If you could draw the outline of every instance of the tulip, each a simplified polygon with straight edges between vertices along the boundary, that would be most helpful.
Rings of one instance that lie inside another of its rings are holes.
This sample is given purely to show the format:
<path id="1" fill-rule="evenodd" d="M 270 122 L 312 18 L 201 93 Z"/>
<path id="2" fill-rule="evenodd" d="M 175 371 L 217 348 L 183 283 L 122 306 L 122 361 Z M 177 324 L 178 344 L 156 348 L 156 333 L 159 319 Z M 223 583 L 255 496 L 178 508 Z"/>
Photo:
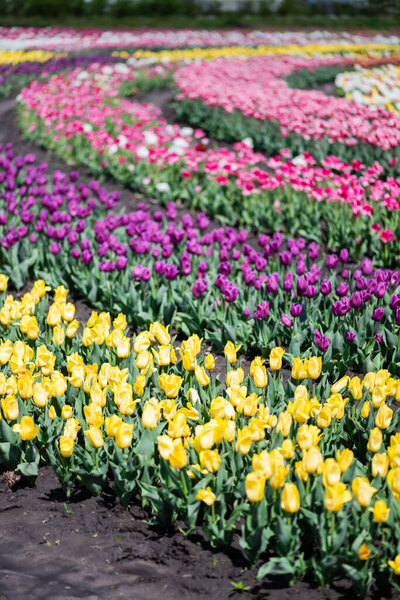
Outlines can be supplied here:
<path id="1" fill-rule="evenodd" d="M 322 481 L 325 487 L 329 486 L 333 486 L 339 482 L 341 477 L 341 472 L 339 464 L 332 458 L 327 458 L 324 462 L 322 468 L 322 472 L 323 476 Z"/>
<path id="2" fill-rule="evenodd" d="M 373 495 L 377 492 L 376 488 L 370 485 L 368 479 L 364 477 L 355 477 L 352 482 L 352 492 L 360 506 L 365 507 L 369 505 Z"/>
<path id="3" fill-rule="evenodd" d="M 303 379 L 307 377 L 307 371 L 304 367 L 303 363 L 299 357 L 293 359 L 293 362 L 291 375 L 292 379 Z"/>
<path id="4" fill-rule="evenodd" d="M 74 441 L 69 437 L 65 435 L 60 436 L 59 445 L 61 457 L 68 458 L 72 455 L 74 448 Z"/>
<path id="5" fill-rule="evenodd" d="M 34 422 L 32 417 L 28 416 L 23 416 L 18 426 L 14 425 L 15 429 L 19 433 L 21 440 L 25 441 L 29 441 L 35 439 L 39 432 L 40 426 L 35 427 Z"/>
<path id="6" fill-rule="evenodd" d="M 172 445 L 172 450 L 169 456 L 169 460 L 170 464 L 173 468 L 180 469 L 184 468 L 187 463 L 187 456 L 183 445 L 180 439 L 174 439 Z"/>
<path id="7" fill-rule="evenodd" d="M 374 478 L 379 475 L 383 478 L 386 477 L 387 472 L 389 467 L 389 456 L 385 453 L 376 453 L 373 457 L 371 464 L 371 471 Z"/>
<path id="8" fill-rule="evenodd" d="M 199 500 L 210 506 L 214 504 L 216 497 L 215 495 L 211 490 L 209 486 L 207 488 L 203 489 L 199 489 L 196 496 L 196 500 Z"/>
<path id="9" fill-rule="evenodd" d="M 206 372 L 204 368 L 198 365 L 196 365 L 195 370 L 195 376 L 197 381 L 199 382 L 202 387 L 206 387 L 210 383 L 210 379 Z"/>
<path id="10" fill-rule="evenodd" d="M 261 366 L 256 366 L 254 370 L 253 377 L 256 387 L 263 389 L 267 386 L 268 382 L 267 374 L 265 366 Z"/>
<path id="11" fill-rule="evenodd" d="M 269 479 L 272 474 L 272 468 L 270 456 L 268 452 L 265 450 L 258 454 L 254 453 L 252 459 L 252 465 L 255 472 L 259 478 Z"/>
<path id="12" fill-rule="evenodd" d="M 296 485 L 292 483 L 286 483 L 283 488 L 282 492 L 281 501 L 281 506 L 282 510 L 292 514 L 298 511 L 300 506 L 300 497 L 298 489 Z"/>
<path id="13" fill-rule="evenodd" d="M 375 418 L 375 424 L 379 429 L 384 430 L 388 428 L 392 420 L 393 410 L 384 403 L 380 406 Z"/>
<path id="14" fill-rule="evenodd" d="M 246 474 L 245 484 L 246 494 L 248 499 L 252 502 L 259 502 L 263 499 L 264 495 L 265 485 L 265 478 L 261 476 L 254 472 Z"/>
<path id="15" fill-rule="evenodd" d="M 89 441 L 90 445 L 94 448 L 100 448 L 104 443 L 103 437 L 101 432 L 99 428 L 92 425 L 89 429 L 84 432 L 84 433 Z"/>
<path id="16" fill-rule="evenodd" d="M 381 449 L 382 443 L 382 434 L 381 430 L 376 427 L 370 430 L 369 439 L 368 441 L 367 448 L 370 452 L 377 453 Z"/>
<path id="17" fill-rule="evenodd" d="M 200 465 L 210 473 L 214 473 L 218 471 L 220 466 L 221 460 L 218 450 L 205 450 L 199 453 Z"/>
<path id="18" fill-rule="evenodd" d="M 277 465 L 274 469 L 271 477 L 269 481 L 272 488 L 276 490 L 280 489 L 283 486 L 284 482 L 289 470 L 289 467 L 285 467 L 281 465 Z"/>
<path id="19" fill-rule="evenodd" d="M 384 500 L 377 500 L 375 503 L 373 508 L 369 508 L 369 511 L 371 511 L 374 517 L 374 521 L 377 523 L 384 523 L 387 521 L 389 516 L 390 510 L 387 506 Z"/>
<path id="20" fill-rule="evenodd" d="M 346 486 L 343 482 L 339 482 L 332 486 L 327 486 L 325 489 L 325 506 L 328 511 L 332 512 L 336 512 L 340 511 L 345 503 L 349 502 L 352 498 L 351 493 L 347 490 Z"/>
<path id="21" fill-rule="evenodd" d="M 309 359 L 307 363 L 307 375 L 309 378 L 314 380 L 318 378 L 320 375 L 322 367 L 322 358 L 320 357 L 316 357 L 314 356 Z"/>
<path id="22" fill-rule="evenodd" d="M 115 435 L 115 442 L 118 447 L 122 449 L 127 448 L 131 445 L 132 439 L 133 424 L 129 424 L 122 421 L 117 428 Z"/>
<path id="23" fill-rule="evenodd" d="M 388 561 L 388 565 L 392 568 L 395 574 L 396 575 L 400 575 L 400 554 L 398 554 L 397 556 L 396 554 L 395 560 L 390 560 Z"/>
<path id="24" fill-rule="evenodd" d="M 282 358 L 284 354 L 284 349 L 279 347 L 276 347 L 271 349 L 269 358 L 270 368 L 275 371 L 280 370 L 282 367 Z"/>
<path id="25" fill-rule="evenodd" d="M 337 461 L 339 465 L 341 472 L 342 473 L 346 472 L 352 463 L 354 458 L 354 454 L 352 450 L 346 448 L 341 451 L 337 451 L 336 458 Z"/>
<path id="26" fill-rule="evenodd" d="M 168 375 L 164 373 L 158 377 L 157 381 L 160 389 L 166 394 L 167 398 L 175 398 L 178 396 L 180 388 L 183 382 L 183 379 L 173 374 Z"/>
<path id="27" fill-rule="evenodd" d="M 237 360 L 237 353 L 241 346 L 242 345 L 238 345 L 236 346 L 230 341 L 228 341 L 225 346 L 224 349 L 224 354 L 225 356 L 228 360 L 230 364 L 234 364 Z"/>
<path id="28" fill-rule="evenodd" d="M 209 370 L 213 370 L 215 367 L 215 359 L 213 355 L 211 354 L 207 354 L 205 357 L 204 364 L 206 369 Z"/>
<path id="29" fill-rule="evenodd" d="M 5 419 L 12 421 L 17 419 L 19 415 L 19 406 L 15 396 L 11 395 L 5 398 L 1 399 L 1 405 L 3 413 Z"/>
<path id="30" fill-rule="evenodd" d="M 358 553 L 360 560 L 365 561 L 368 559 L 371 553 L 370 549 L 368 548 L 367 544 L 363 543 L 360 547 Z"/>

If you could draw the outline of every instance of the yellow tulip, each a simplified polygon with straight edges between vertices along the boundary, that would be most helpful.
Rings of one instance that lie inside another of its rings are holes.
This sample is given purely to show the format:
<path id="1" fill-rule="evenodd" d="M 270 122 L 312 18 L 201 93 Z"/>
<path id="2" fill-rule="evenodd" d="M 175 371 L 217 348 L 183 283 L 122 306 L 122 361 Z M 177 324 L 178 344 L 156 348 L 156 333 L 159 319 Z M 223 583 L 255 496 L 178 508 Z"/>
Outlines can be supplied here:
<path id="1" fill-rule="evenodd" d="M 77 437 L 78 431 L 82 428 L 80 427 L 78 419 L 73 418 L 69 418 L 71 419 L 68 419 L 64 427 L 64 436 L 71 438 L 74 441 Z"/>
<path id="2" fill-rule="evenodd" d="M 14 395 L 10 395 L 5 398 L 1 399 L 1 405 L 3 413 L 5 419 L 12 421 L 17 419 L 19 415 L 19 406 L 17 401 Z"/>
<path id="3" fill-rule="evenodd" d="M 315 356 L 308 359 L 307 366 L 307 376 L 311 379 L 315 380 L 316 379 L 320 376 L 322 367 L 322 358 L 320 357 L 315 357 Z"/>
<path id="4" fill-rule="evenodd" d="M 185 467 L 187 463 L 187 456 L 183 445 L 180 439 L 174 439 L 173 442 L 173 446 L 172 451 L 169 457 L 169 461 L 171 466 L 176 469 L 181 469 Z"/>
<path id="5" fill-rule="evenodd" d="M 69 437 L 65 435 L 61 435 L 59 442 L 59 447 L 61 456 L 65 458 L 69 458 L 72 454 L 74 449 L 74 441 Z"/>
<path id="6" fill-rule="evenodd" d="M 146 379 L 145 375 L 141 374 L 140 373 L 137 377 L 133 386 L 133 388 L 137 395 L 141 397 L 144 393 L 144 389 L 146 384 Z"/>
<path id="7" fill-rule="evenodd" d="M 388 565 L 392 568 L 395 574 L 396 575 L 400 575 L 400 554 L 399 554 L 395 557 L 395 561 L 391 560 L 388 561 Z"/>
<path id="8" fill-rule="evenodd" d="M 271 463 L 270 454 L 265 450 L 258 454 L 254 453 L 252 459 L 252 463 L 253 469 L 257 476 L 261 478 L 268 479 L 271 477 L 273 469 Z"/>
<path id="9" fill-rule="evenodd" d="M 363 392 L 362 387 L 362 383 L 359 377 L 354 377 L 350 379 L 349 386 L 348 386 L 355 400 L 360 400 L 362 397 Z"/>
<path id="10" fill-rule="evenodd" d="M 0 291 L 3 292 L 7 289 L 7 288 L 9 277 L 5 276 L 4 274 L 0 274 Z"/>
<path id="11" fill-rule="evenodd" d="M 281 448 L 281 452 L 285 459 L 289 460 L 289 459 L 293 458 L 295 450 L 293 443 L 291 439 L 285 439 L 282 444 Z"/>
<path id="12" fill-rule="evenodd" d="M 255 383 L 256 387 L 263 389 L 267 386 L 268 382 L 267 374 L 265 366 L 264 365 L 262 366 L 257 366 L 254 370 L 253 378 Z"/>
<path id="13" fill-rule="evenodd" d="M 339 482 L 341 477 L 341 472 L 339 464 L 332 458 L 327 458 L 324 462 L 322 466 L 322 472 L 323 476 L 322 480 L 324 487 L 332 486 Z"/>
<path id="14" fill-rule="evenodd" d="M 221 458 L 217 449 L 215 450 L 205 450 L 200 453 L 199 457 L 201 466 L 209 473 L 214 473 L 218 471 L 221 463 Z"/>
<path id="15" fill-rule="evenodd" d="M 339 465 L 341 472 L 342 473 L 346 472 L 352 463 L 354 458 L 354 454 L 352 450 L 346 448 L 341 451 L 337 451 L 336 455 L 336 459 Z"/>
<path id="16" fill-rule="evenodd" d="M 190 434 L 190 429 L 185 416 L 181 413 L 178 413 L 173 419 L 169 421 L 168 428 L 168 436 L 175 439 L 177 438 L 188 437 Z"/>
<path id="17" fill-rule="evenodd" d="M 375 386 L 372 392 L 372 396 L 371 401 L 374 408 L 379 408 L 385 402 L 387 394 L 386 388 L 382 386 Z"/>
<path id="18" fill-rule="evenodd" d="M 375 427 L 375 428 L 371 429 L 370 431 L 369 438 L 367 446 L 367 449 L 371 452 L 376 453 L 381 449 L 382 443 L 382 439 L 383 439 L 381 430 Z"/>
<path id="19" fill-rule="evenodd" d="M 52 341 L 54 345 L 61 345 L 64 343 L 65 337 L 65 333 L 64 329 L 60 326 L 56 325 L 53 329 Z"/>
<path id="20" fill-rule="evenodd" d="M 104 443 L 103 437 L 101 431 L 98 427 L 92 426 L 89 429 L 84 432 L 89 441 L 90 445 L 94 448 L 100 448 Z"/>
<path id="21" fill-rule="evenodd" d="M 41 383 L 36 382 L 33 386 L 33 394 L 32 396 L 34 404 L 39 408 L 43 408 L 47 403 L 48 402 L 49 394 L 46 390 L 42 383 Z"/>
<path id="22" fill-rule="evenodd" d="M 158 446 L 158 450 L 160 454 L 163 459 L 168 460 L 173 450 L 173 441 L 166 435 L 161 435 L 157 437 Z"/>
<path id="23" fill-rule="evenodd" d="M 342 392 L 345 389 L 348 384 L 350 380 L 349 376 L 344 376 L 339 380 L 333 385 L 332 384 L 331 391 L 333 393 L 338 393 Z"/>
<path id="24" fill-rule="evenodd" d="M 390 469 L 387 475 L 387 481 L 393 493 L 399 495 L 400 493 L 400 467 L 397 467 Z"/>
<path id="25" fill-rule="evenodd" d="M 116 434 L 119 427 L 122 422 L 122 418 L 115 414 L 114 414 L 110 417 L 106 417 L 105 420 L 105 426 L 107 435 L 111 437 L 115 437 Z"/>
<path id="26" fill-rule="evenodd" d="M 281 499 L 281 506 L 282 510 L 292 514 L 298 511 L 300 506 L 300 497 L 298 489 L 296 485 L 292 483 L 286 483 L 283 488 Z"/>
<path id="27" fill-rule="evenodd" d="M 176 375 L 172 374 L 168 375 L 164 373 L 159 376 L 157 380 L 160 389 L 166 394 L 167 398 L 175 398 L 178 396 L 180 388 L 183 382 L 183 379 Z"/>
<path id="28" fill-rule="evenodd" d="M 389 456 L 385 453 L 378 453 L 373 456 L 371 464 L 372 477 L 379 475 L 383 478 L 385 477 L 388 471 L 389 465 Z"/>
<path id="29" fill-rule="evenodd" d="M 144 404 L 142 415 L 142 422 L 143 426 L 151 430 L 155 429 L 160 419 L 161 413 L 161 408 L 156 398 L 153 397 L 148 401 Z"/>
<path id="30" fill-rule="evenodd" d="M 118 447 L 122 449 L 129 447 L 131 445 L 132 439 L 133 424 L 129 424 L 122 421 L 117 428 L 115 435 L 115 442 Z"/>
<path id="31" fill-rule="evenodd" d="M 276 427 L 276 433 L 282 433 L 283 438 L 287 438 L 290 434 L 290 431 L 292 423 L 292 416 L 288 411 L 284 411 L 280 413 Z"/>
<path id="32" fill-rule="evenodd" d="M 101 406 L 91 403 L 88 405 L 83 407 L 84 416 L 87 423 L 90 427 L 94 427 L 99 428 L 103 425 L 104 419 Z M 63 418 L 69 418 L 72 414 L 72 407 L 68 407 L 69 411 L 69 415 Z"/>
<path id="33" fill-rule="evenodd" d="M 209 370 L 213 370 L 215 367 L 215 357 L 211 354 L 207 354 L 205 357 L 204 364 L 206 369 Z"/>
<path id="34" fill-rule="evenodd" d="M 17 382 L 19 395 L 24 399 L 28 399 L 32 397 L 33 391 L 33 379 L 30 374 L 26 374 L 19 377 Z"/>
<path id="35" fill-rule="evenodd" d="M 387 506 L 385 501 L 383 500 L 377 500 L 375 503 L 373 508 L 369 508 L 369 511 L 372 512 L 372 513 L 374 517 L 374 521 L 378 523 L 385 523 L 388 519 L 390 511 L 390 510 Z"/>
<path id="36" fill-rule="evenodd" d="M 149 331 L 150 335 L 150 339 L 156 339 L 159 344 L 164 345 L 169 345 L 171 341 L 171 338 L 168 332 L 169 327 L 164 327 L 160 322 L 155 322 L 151 324 Z"/>
<path id="37" fill-rule="evenodd" d="M 328 406 L 324 406 L 319 412 L 317 416 L 317 426 L 322 429 L 328 428 L 330 424 L 332 419 L 332 414 L 331 410 Z"/>
<path id="38" fill-rule="evenodd" d="M 252 502 L 260 502 L 264 496 L 265 484 L 265 480 L 266 479 L 254 472 L 246 474 L 245 483 L 246 497 Z"/>
<path id="39" fill-rule="evenodd" d="M 230 341 L 228 341 L 225 346 L 224 349 L 224 354 L 225 356 L 228 360 L 230 364 L 234 364 L 237 360 L 237 353 L 241 346 L 240 344 L 236 346 Z"/>
<path id="40" fill-rule="evenodd" d="M 195 375 L 196 379 L 200 384 L 202 387 L 206 387 L 210 383 L 210 379 L 206 372 L 204 368 L 196 364 L 195 369 Z"/>
<path id="41" fill-rule="evenodd" d="M 196 499 L 201 501 L 210 506 L 214 504 L 216 497 L 215 495 L 211 490 L 209 486 L 205 489 L 201 489 L 197 492 Z"/>
<path id="42" fill-rule="evenodd" d="M 226 376 L 226 383 L 227 387 L 236 387 L 240 386 L 244 379 L 244 372 L 243 370 L 240 366 L 238 369 L 229 371 Z"/>
<path id="43" fill-rule="evenodd" d="M 35 439 L 39 431 L 40 426 L 35 427 L 35 425 L 32 417 L 28 416 L 23 416 L 19 424 L 19 433 L 20 437 L 23 441 L 27 441 Z"/>
<path id="44" fill-rule="evenodd" d="M 150 334 L 148 331 L 144 331 L 142 332 L 136 336 L 134 344 L 134 349 L 135 353 L 139 353 L 149 348 L 151 343 L 150 338 Z"/>
<path id="45" fill-rule="evenodd" d="M 358 553 L 360 560 L 364 561 L 368 559 L 371 553 L 371 552 L 366 543 L 363 543 L 360 547 Z"/>
<path id="46" fill-rule="evenodd" d="M 303 466 L 304 470 L 311 474 L 315 474 L 319 469 L 322 465 L 323 461 L 322 455 L 318 447 L 313 446 L 309 449 L 303 453 Z"/>
<path id="47" fill-rule="evenodd" d="M 279 465 L 274 468 L 274 469 L 271 477 L 269 481 L 270 484 L 272 488 L 276 490 L 281 488 L 283 486 L 284 482 L 289 470 L 289 467 L 281 466 L 283 465 Z"/>
<path id="48" fill-rule="evenodd" d="M 360 506 L 365 507 L 369 505 L 373 495 L 378 491 L 372 486 L 371 486 L 367 478 L 363 477 L 355 477 L 352 482 L 352 492 Z"/>
<path id="49" fill-rule="evenodd" d="M 375 425 L 380 429 L 384 430 L 388 428 L 391 423 L 393 415 L 393 411 L 386 403 L 382 403 L 379 408 L 377 413 L 375 417 Z"/>
<path id="50" fill-rule="evenodd" d="M 130 351 L 130 342 L 129 338 L 123 337 L 116 347 L 117 355 L 120 358 L 125 358 L 129 355 Z"/>
<path id="51" fill-rule="evenodd" d="M 136 360 L 136 365 L 139 370 L 147 369 L 151 362 L 152 356 L 148 350 L 143 350 L 137 355 Z"/>
<path id="52" fill-rule="evenodd" d="M 345 503 L 350 501 L 352 497 L 350 492 L 347 490 L 346 486 L 343 482 L 339 482 L 332 486 L 327 486 L 325 489 L 325 506 L 328 511 L 332 512 L 336 512 L 340 511 Z"/>
<path id="53" fill-rule="evenodd" d="M 293 359 L 292 370 L 291 375 L 292 379 L 297 379 L 295 380 L 303 379 L 307 377 L 307 371 L 303 362 L 299 357 L 297 357 Z"/>
<path id="54" fill-rule="evenodd" d="M 53 420 L 57 417 L 57 415 L 54 406 L 50 406 L 48 414 L 50 419 Z"/>
<path id="55" fill-rule="evenodd" d="M 247 454 L 250 450 L 252 443 L 252 433 L 249 427 L 246 426 L 241 429 L 237 429 L 237 438 L 235 446 L 235 451 L 239 450 L 242 455 Z"/>
<path id="56" fill-rule="evenodd" d="M 73 407 L 67 404 L 62 407 L 62 411 L 61 414 L 63 419 L 68 419 L 72 417 L 73 409 Z M 86 408 L 88 407 L 83 407 Z"/>
<path id="57" fill-rule="evenodd" d="M 282 358 L 285 352 L 283 348 L 277 347 L 271 349 L 269 358 L 270 368 L 275 371 L 280 370 L 282 367 Z"/>
<path id="58" fill-rule="evenodd" d="M 363 404 L 361 411 L 361 417 L 367 419 L 370 413 L 371 405 L 369 401 L 367 399 Z"/>

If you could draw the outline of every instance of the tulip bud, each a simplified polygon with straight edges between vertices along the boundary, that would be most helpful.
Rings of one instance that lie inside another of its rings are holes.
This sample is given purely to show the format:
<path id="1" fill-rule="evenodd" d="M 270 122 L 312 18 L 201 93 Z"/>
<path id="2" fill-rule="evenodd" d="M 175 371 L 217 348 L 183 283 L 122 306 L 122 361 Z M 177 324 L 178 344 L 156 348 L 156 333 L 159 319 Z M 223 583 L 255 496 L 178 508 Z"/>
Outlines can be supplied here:
<path id="1" fill-rule="evenodd" d="M 380 449 L 382 445 L 382 439 L 383 439 L 381 430 L 375 427 L 371 430 L 370 431 L 369 438 L 367 446 L 367 448 L 370 452 L 377 453 Z"/>
<path id="2" fill-rule="evenodd" d="M 281 499 L 281 506 L 282 510 L 292 514 L 298 511 L 300 506 L 300 497 L 298 489 L 295 484 L 291 483 L 286 483 L 283 488 Z"/>

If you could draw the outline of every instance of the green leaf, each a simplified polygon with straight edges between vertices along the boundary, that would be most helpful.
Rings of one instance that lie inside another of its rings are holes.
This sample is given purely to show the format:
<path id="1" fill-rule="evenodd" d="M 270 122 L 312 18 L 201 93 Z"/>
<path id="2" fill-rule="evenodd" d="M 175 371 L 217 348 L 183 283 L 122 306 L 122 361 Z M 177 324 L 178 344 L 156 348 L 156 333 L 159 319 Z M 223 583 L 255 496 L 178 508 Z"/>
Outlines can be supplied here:
<path id="1" fill-rule="evenodd" d="M 294 574 L 294 566 L 292 562 L 286 557 L 273 557 L 266 563 L 259 568 L 257 575 L 257 579 L 261 579 L 268 575 L 279 575 Z"/>

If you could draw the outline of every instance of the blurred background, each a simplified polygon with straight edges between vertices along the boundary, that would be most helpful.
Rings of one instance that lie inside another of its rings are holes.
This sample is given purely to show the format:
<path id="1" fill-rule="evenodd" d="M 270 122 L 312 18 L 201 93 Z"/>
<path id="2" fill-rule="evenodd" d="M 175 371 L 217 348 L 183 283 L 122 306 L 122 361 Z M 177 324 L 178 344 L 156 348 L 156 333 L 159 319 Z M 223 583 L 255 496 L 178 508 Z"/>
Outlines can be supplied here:
<path id="1" fill-rule="evenodd" d="M 256 27 L 279 26 L 336 26 L 375 27 L 400 26 L 400 0 L 21 0 L 0 0 L 0 24 L 8 25 L 41 24 L 55 24 L 54 19 L 63 19 L 62 25 L 75 25 L 99 26 L 116 25 L 136 26 L 144 25 L 186 27 Z"/>

